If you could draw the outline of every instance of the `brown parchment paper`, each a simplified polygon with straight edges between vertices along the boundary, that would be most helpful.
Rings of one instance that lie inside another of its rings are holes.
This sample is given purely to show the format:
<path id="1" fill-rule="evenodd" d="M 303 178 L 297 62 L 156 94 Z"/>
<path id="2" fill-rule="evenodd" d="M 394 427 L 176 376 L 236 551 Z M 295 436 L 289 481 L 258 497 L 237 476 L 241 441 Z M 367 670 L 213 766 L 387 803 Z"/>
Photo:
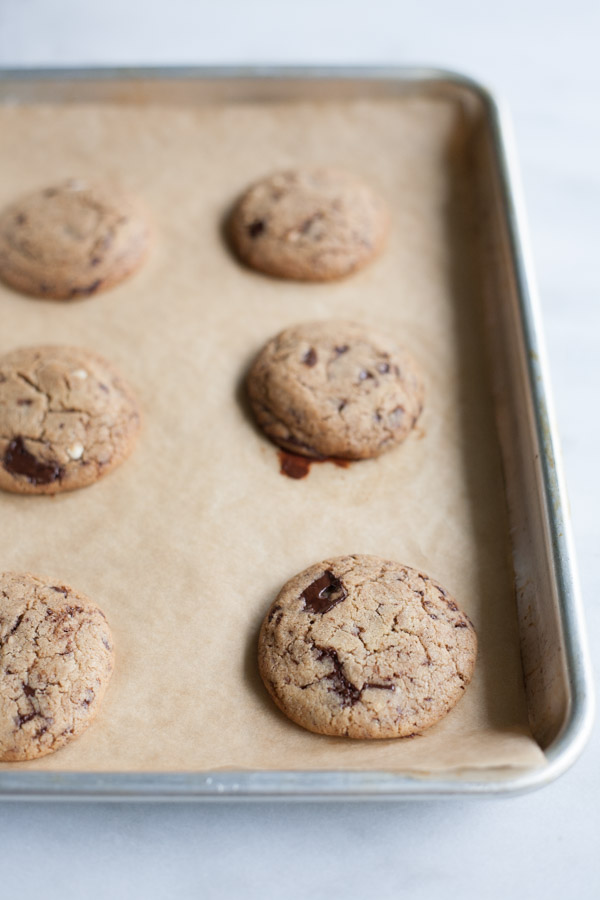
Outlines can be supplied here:
<path id="1" fill-rule="evenodd" d="M 145 199 L 156 221 L 157 243 L 143 270 L 117 289 L 76 303 L 38 301 L 0 287 L 0 352 L 39 342 L 69 343 L 95 349 L 116 363 L 137 389 L 146 418 L 137 449 L 128 463 L 93 487 L 53 498 L 0 495 L 1 567 L 63 578 L 103 607 L 115 635 L 118 664 L 101 712 L 86 734 L 58 753 L 22 767 L 47 770 L 370 769 L 416 772 L 541 764 L 543 756 L 528 730 L 519 653 L 502 476 L 481 333 L 480 306 L 469 205 L 468 135 L 459 106 L 449 100 L 404 98 L 396 100 L 189 106 L 92 105 L 5 107 L 0 110 L 0 204 L 6 204 L 20 193 L 71 176 L 112 177 Z M 370 552 L 424 569 L 449 588 L 476 624 L 481 646 L 474 680 L 456 710 L 422 737 L 402 741 L 360 742 L 316 736 L 288 722 L 270 702 L 256 672 L 255 647 L 259 623 L 283 581 L 327 555 Z M 276 449 L 256 431 L 247 414 L 240 385 L 247 364 L 267 338 L 292 322 L 329 317 L 350 317 L 393 334 L 411 347 L 427 378 L 426 409 L 418 429 L 403 446 L 377 459 L 342 468 L 318 464 L 299 482 L 280 475 Z M 231 201 L 250 181 L 274 169 L 306 163 L 338 164 L 362 175 L 387 197 L 394 229 L 385 253 L 375 264 L 343 282 L 320 285 L 285 283 L 246 271 L 230 257 L 219 228 Z"/>

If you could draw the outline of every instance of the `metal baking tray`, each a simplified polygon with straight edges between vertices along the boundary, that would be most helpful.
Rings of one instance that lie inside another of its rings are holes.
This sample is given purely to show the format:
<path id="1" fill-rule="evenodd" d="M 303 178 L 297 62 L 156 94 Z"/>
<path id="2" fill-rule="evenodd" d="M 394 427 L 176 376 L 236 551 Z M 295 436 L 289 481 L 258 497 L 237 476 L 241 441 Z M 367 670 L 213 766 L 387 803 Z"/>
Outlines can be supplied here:
<path id="1" fill-rule="evenodd" d="M 590 733 L 593 714 L 592 683 L 572 540 L 535 285 L 527 241 L 524 211 L 509 120 L 506 111 L 483 86 L 463 76 L 433 69 L 373 68 L 185 68 L 137 69 L 0 70 L 0 102 L 194 102 L 195 98 L 273 100 L 363 97 L 391 98 L 403 93 L 448 92 L 462 97 L 477 113 L 478 125 L 472 135 L 473 178 L 485 178 L 490 204 L 481 228 L 488 253 L 482 274 L 489 349 L 509 513 L 522 658 L 530 727 L 546 758 L 545 766 L 529 771 L 413 777 L 383 772 L 244 771 L 172 773 L 112 773 L 0 771 L 0 797 L 7 799 L 235 799 L 400 799 L 464 795 L 511 795 L 544 786 L 565 771 L 579 755 Z"/>

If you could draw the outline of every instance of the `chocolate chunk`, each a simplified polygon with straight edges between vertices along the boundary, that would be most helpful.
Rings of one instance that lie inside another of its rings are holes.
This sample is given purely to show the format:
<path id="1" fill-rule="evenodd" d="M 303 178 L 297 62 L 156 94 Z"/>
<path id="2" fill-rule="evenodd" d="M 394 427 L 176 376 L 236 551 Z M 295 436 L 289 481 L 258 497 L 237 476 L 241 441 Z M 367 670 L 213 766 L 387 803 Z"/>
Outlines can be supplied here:
<path id="1" fill-rule="evenodd" d="M 310 367 L 314 366 L 317 361 L 317 354 L 315 350 L 311 347 L 304 355 L 302 358 L 302 362 L 306 365 Z"/>
<path id="2" fill-rule="evenodd" d="M 9 635 L 11 635 L 15 633 L 19 627 L 25 615 L 25 613 L 21 613 L 17 618 L 14 624 L 9 633 Z"/>
<path id="3" fill-rule="evenodd" d="M 318 659 L 331 659 L 335 670 L 327 676 L 333 683 L 332 690 L 339 695 L 343 706 L 352 706 L 360 700 L 362 690 L 355 687 L 346 677 L 336 651 L 330 648 L 317 648 L 319 651 Z"/>
<path id="4" fill-rule="evenodd" d="M 348 345 L 339 345 L 334 348 L 337 354 L 340 355 L 348 351 L 349 348 Z"/>
<path id="5" fill-rule="evenodd" d="M 70 293 L 70 298 L 74 298 L 80 296 L 88 296 L 92 294 L 100 287 L 102 283 L 102 279 L 97 279 L 89 285 L 85 287 L 81 288 L 73 288 Z"/>
<path id="6" fill-rule="evenodd" d="M 395 685 L 391 684 L 373 683 L 364 683 L 363 690 L 368 688 L 384 690 L 395 691 Z"/>
<path id="7" fill-rule="evenodd" d="M 382 374 L 388 373 L 390 369 L 390 367 L 388 363 L 378 363 L 377 368 L 378 372 Z"/>
<path id="8" fill-rule="evenodd" d="M 79 606 L 72 606 L 68 605 L 64 610 L 69 617 L 73 617 L 77 613 L 83 613 L 83 608 Z"/>
<path id="9" fill-rule="evenodd" d="M 65 597 L 69 594 L 66 588 L 54 585 L 50 587 L 52 588 L 51 589 L 57 592 L 62 593 Z"/>
<path id="10" fill-rule="evenodd" d="M 432 603 L 428 600 L 422 599 L 421 602 L 423 608 L 428 614 L 431 619 L 437 620 L 438 616 L 431 611 L 432 608 L 435 608 Z M 419 592 L 415 592 L 423 594 L 423 592 Z"/>
<path id="11" fill-rule="evenodd" d="M 254 220 L 248 227 L 248 232 L 251 238 L 255 238 L 262 234 L 265 230 L 265 222 L 262 220 Z"/>
<path id="12" fill-rule="evenodd" d="M 19 436 L 9 443 L 4 455 L 3 466 L 11 474 L 24 476 L 33 484 L 49 484 L 62 478 L 65 470 L 56 462 L 43 462 L 38 459 L 26 449 L 23 438 Z"/>
<path id="13" fill-rule="evenodd" d="M 33 712 L 28 714 L 22 715 L 18 715 L 15 719 L 16 724 L 19 728 L 29 721 L 36 717 L 38 714 L 37 712 Z"/>
<path id="14" fill-rule="evenodd" d="M 302 592 L 301 596 L 304 601 L 304 608 L 312 613 L 324 614 L 328 612 L 347 597 L 347 592 L 339 579 L 335 577 L 331 571 L 326 571 L 322 576 L 311 584 Z"/>
<path id="15" fill-rule="evenodd" d="M 363 381 L 367 379 L 374 378 L 374 377 L 370 371 L 364 369 L 360 371 L 359 376 L 359 381 Z"/>
<path id="16" fill-rule="evenodd" d="M 21 398 L 17 400 L 17 405 L 20 406 L 29 406 L 33 403 L 32 399 L 25 398 Z"/>
<path id="17" fill-rule="evenodd" d="M 22 683 L 23 692 L 26 696 L 30 697 L 34 695 L 36 691 L 34 691 L 36 690 L 28 685 L 29 684 Z"/>

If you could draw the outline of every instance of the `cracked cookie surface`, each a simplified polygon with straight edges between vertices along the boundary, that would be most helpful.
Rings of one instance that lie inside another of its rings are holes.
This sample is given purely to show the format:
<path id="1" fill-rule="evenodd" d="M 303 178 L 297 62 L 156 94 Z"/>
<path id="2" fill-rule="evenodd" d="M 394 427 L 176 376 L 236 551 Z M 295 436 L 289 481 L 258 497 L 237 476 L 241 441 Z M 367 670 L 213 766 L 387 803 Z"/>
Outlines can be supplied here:
<path id="1" fill-rule="evenodd" d="M 414 360 L 391 339 L 357 323 L 337 320 L 301 324 L 287 329 L 268 342 L 255 360 L 247 376 L 247 391 L 256 421 L 264 432 L 277 444 L 295 453 L 315 458 L 332 457 L 355 459 L 374 457 L 403 441 L 414 426 L 422 410 L 424 395 L 423 383 Z"/>
<path id="2" fill-rule="evenodd" d="M 34 192 L 15 201 L 0 213 L 0 279 L 23 293 L 43 298 L 68 300 L 85 297 L 110 288 L 121 282 L 138 268 L 146 254 L 150 243 L 150 229 L 146 215 L 137 201 L 110 186 L 72 179 L 58 185 Z"/>
<path id="3" fill-rule="evenodd" d="M 382 249 L 388 229 L 389 217 L 385 204 L 371 189 L 352 174 L 331 168 L 293 170 L 277 173 L 252 185 L 237 203 L 230 219 L 230 233 L 235 250 L 246 264 L 269 275 L 296 280 L 325 281 L 346 276 L 364 266 Z"/>
<path id="4" fill-rule="evenodd" d="M 62 582 L 39 578 L 29 574 L 2 573 L 0 577 L 0 761 L 30 760 L 54 752 L 81 734 L 96 716 L 115 664 L 112 636 L 103 612 L 86 598 Z"/>
<path id="5" fill-rule="evenodd" d="M 355 738 L 394 738 L 419 734 L 447 714 L 461 698 L 473 674 L 477 650 L 475 628 L 450 595 L 438 582 L 415 569 L 373 556 L 355 555 L 329 559 L 312 566 L 289 581 L 282 589 L 264 619 L 259 638 L 259 667 L 264 683 L 276 704 L 294 722 L 313 732 Z"/>
<path id="6" fill-rule="evenodd" d="M 120 464 L 131 453 L 140 424 L 139 409 L 131 389 L 110 364 L 94 353 L 76 348 L 56 346 L 41 346 L 19 349 L 0 357 L 0 488 L 17 493 L 50 494 L 76 489 L 93 483 Z"/>

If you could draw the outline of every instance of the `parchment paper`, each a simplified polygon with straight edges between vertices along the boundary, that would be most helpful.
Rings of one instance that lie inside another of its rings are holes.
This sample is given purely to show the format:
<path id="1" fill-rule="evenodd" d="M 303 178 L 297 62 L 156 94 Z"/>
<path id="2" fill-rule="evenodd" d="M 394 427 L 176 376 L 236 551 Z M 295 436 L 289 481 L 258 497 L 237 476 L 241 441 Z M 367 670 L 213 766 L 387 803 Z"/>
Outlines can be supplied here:
<path id="1" fill-rule="evenodd" d="M 468 193 L 467 139 L 459 107 L 447 100 L 403 98 L 396 100 L 183 107 L 120 105 L 5 107 L 0 112 L 0 204 L 5 205 L 20 193 L 73 175 L 110 177 L 144 197 L 156 220 L 157 244 L 143 271 L 117 289 L 73 304 L 34 300 L 0 287 L 0 352 L 36 342 L 69 343 L 95 349 L 116 363 L 137 389 L 146 417 L 138 447 L 128 462 L 94 487 L 53 498 L 0 495 L 1 568 L 53 575 L 84 592 L 105 610 L 116 638 L 117 668 L 99 716 L 82 737 L 60 752 L 22 767 L 51 770 L 370 769 L 416 772 L 541 764 L 544 756 L 527 729 L 501 470 L 484 355 Z M 327 555 L 370 552 L 425 569 L 451 591 L 476 624 L 481 647 L 474 681 L 453 713 L 421 737 L 402 741 L 360 742 L 316 736 L 289 722 L 271 703 L 256 672 L 255 649 L 258 624 L 283 581 Z M 256 431 L 247 414 L 239 384 L 248 363 L 266 339 L 292 322 L 337 316 L 355 319 L 389 332 L 410 346 L 426 375 L 427 405 L 419 428 L 403 446 L 377 459 L 342 468 L 316 464 L 307 478 L 298 482 L 280 475 L 276 449 Z M 220 222 L 236 195 L 252 180 L 277 168 L 306 163 L 338 164 L 362 175 L 386 196 L 393 214 L 393 232 L 384 256 L 372 266 L 343 282 L 323 285 L 284 283 L 246 271 L 232 259 L 221 237 Z"/>

